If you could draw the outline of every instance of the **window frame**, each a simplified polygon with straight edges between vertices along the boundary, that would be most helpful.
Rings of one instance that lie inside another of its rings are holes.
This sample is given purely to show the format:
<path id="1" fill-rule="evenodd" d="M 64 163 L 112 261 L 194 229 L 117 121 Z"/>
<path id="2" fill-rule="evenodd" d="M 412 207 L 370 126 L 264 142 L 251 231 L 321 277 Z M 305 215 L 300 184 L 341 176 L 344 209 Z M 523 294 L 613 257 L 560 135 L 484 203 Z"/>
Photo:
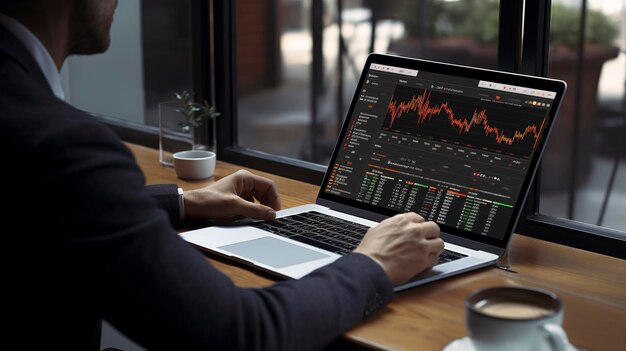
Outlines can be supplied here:
<path id="1" fill-rule="evenodd" d="M 215 102 L 217 109 L 221 114 L 217 121 L 217 133 L 218 137 L 217 148 L 218 159 L 248 167 L 303 181 L 314 184 L 321 184 L 326 167 L 306 161 L 275 155 L 252 149 L 239 146 L 237 135 L 238 127 L 236 119 L 237 111 L 236 76 L 236 66 L 232 63 L 236 62 L 236 47 L 235 43 L 236 23 L 235 13 L 236 1 L 215 0 L 213 4 L 214 14 L 213 18 L 214 22 L 213 33 L 214 42 L 204 42 L 214 46 L 215 82 L 219 82 L 215 90 Z"/>
<path id="2" fill-rule="evenodd" d="M 522 213 L 516 229 L 517 233 L 540 239 L 619 258 L 626 259 L 626 233 L 616 230 L 563 218 L 544 215 L 540 213 L 540 184 L 541 165 L 540 165 L 529 193 Z M 526 1 L 524 24 L 524 37 L 521 73 L 546 77 L 548 73 L 548 62 L 550 31 L 550 19 L 552 0 L 546 1 Z M 582 1 L 584 7 L 587 1 Z M 576 93 L 570 90 L 569 94 Z M 578 49 L 582 47 L 581 41 Z"/>
<path id="3" fill-rule="evenodd" d="M 277 155 L 239 146 L 237 135 L 238 127 L 236 118 L 237 114 L 236 87 L 236 66 L 232 63 L 236 61 L 236 47 L 235 43 L 236 23 L 235 11 L 237 0 L 228 1 L 222 0 L 212 0 L 214 26 L 209 31 L 213 31 L 212 40 L 205 39 L 202 44 L 214 47 L 215 81 L 221 84 L 215 88 L 215 103 L 218 110 L 222 115 L 217 122 L 218 141 L 217 145 L 218 159 L 265 171 L 269 171 L 279 175 L 319 185 L 323 178 L 326 168 L 325 166 L 305 161 Z M 523 0 L 509 0 L 500 2 L 500 30 L 508 36 L 499 36 L 498 55 L 499 62 L 507 62 L 506 66 L 499 63 L 499 69 L 513 71 L 518 71 L 521 54 L 521 29 L 523 5 Z M 313 0 L 312 9 L 321 6 L 322 0 Z M 206 74 L 206 82 L 211 78 Z M 503 40 L 508 37 L 513 40 Z"/>
<path id="4" fill-rule="evenodd" d="M 221 115 L 217 120 L 217 153 L 220 160 L 318 185 L 322 182 L 326 167 L 321 165 L 238 146 L 236 113 L 237 109 L 236 80 L 236 48 L 235 44 L 236 22 L 235 14 L 236 0 L 193 0 L 194 64 L 194 88 L 197 95 L 214 103 Z M 498 59 L 498 69 L 540 76 L 547 76 L 551 1 L 540 2 L 517 0 L 500 0 L 500 9 Z M 538 185 L 540 180 L 540 166 L 528 195 L 515 232 L 523 235 L 619 258 L 626 259 L 626 234 L 620 231 L 566 219 L 543 215 L 539 212 L 540 194 Z M 152 147 L 158 147 L 158 128 L 119 120 L 99 115 L 93 116 L 112 127 L 124 140 Z M 524 39 L 522 46 L 522 27 Z"/>

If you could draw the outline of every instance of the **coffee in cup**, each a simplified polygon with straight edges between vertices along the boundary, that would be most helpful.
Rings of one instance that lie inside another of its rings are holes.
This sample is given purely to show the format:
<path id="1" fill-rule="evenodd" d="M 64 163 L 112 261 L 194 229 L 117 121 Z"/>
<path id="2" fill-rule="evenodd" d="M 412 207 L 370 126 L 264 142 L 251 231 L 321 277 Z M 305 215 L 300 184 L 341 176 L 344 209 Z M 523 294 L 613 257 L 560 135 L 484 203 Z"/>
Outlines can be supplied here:
<path id="1" fill-rule="evenodd" d="M 484 314 L 494 317 L 509 319 L 529 319 L 538 318 L 550 315 L 552 312 L 550 309 L 534 304 L 522 302 L 509 301 L 504 299 L 496 298 L 486 299 L 478 302 L 475 306 L 475 308 Z"/>
<path id="2" fill-rule="evenodd" d="M 475 350 L 484 351 L 517 350 L 522 351 L 548 351 L 552 350 L 569 351 L 575 349 L 569 343 L 566 335 L 562 328 L 563 310 L 562 302 L 554 293 L 539 289 L 520 287 L 497 287 L 478 290 L 470 294 L 465 300 L 466 322 L 469 334 L 469 340 Z"/>

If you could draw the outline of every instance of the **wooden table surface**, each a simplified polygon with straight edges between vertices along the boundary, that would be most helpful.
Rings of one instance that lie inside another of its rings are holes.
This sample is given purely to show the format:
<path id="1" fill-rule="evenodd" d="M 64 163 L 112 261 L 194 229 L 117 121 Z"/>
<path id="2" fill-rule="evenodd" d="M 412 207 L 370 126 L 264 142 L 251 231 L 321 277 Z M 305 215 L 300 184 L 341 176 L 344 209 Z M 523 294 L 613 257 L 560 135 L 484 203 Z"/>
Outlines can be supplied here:
<path id="1" fill-rule="evenodd" d="M 345 336 L 347 340 L 372 349 L 385 350 L 440 350 L 451 341 L 466 335 L 464 320 L 464 298 L 475 289 L 497 286 L 525 286 L 547 289 L 557 294 L 564 302 L 564 328 L 572 344 L 586 350 L 626 350 L 626 261 L 519 235 L 514 233 L 507 253 L 501 260 L 501 264 L 509 265 L 516 273 L 492 267 L 454 277 L 399 293 L 389 305 L 379 313 L 351 329 Z M 159 165 L 158 152 L 154 149 L 128 144 L 145 174 L 148 184 L 163 183 L 175 183 L 187 190 L 204 186 L 243 167 L 218 161 L 215 174 L 211 179 L 199 181 L 183 181 L 175 177 L 173 169 Z M 281 195 L 283 208 L 314 202 L 318 190 L 317 186 L 246 168 L 255 173 L 273 179 Z M 266 275 L 239 265 L 227 263 L 219 259 L 208 258 L 210 262 L 230 277 L 240 286 L 259 287 L 274 283 Z"/>

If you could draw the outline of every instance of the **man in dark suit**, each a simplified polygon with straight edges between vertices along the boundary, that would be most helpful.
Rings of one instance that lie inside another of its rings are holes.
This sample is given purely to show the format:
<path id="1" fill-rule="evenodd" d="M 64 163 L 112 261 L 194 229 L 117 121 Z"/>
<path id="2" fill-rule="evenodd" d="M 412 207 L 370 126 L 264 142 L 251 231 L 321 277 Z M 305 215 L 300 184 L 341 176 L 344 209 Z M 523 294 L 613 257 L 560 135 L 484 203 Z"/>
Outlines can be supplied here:
<path id="1" fill-rule="evenodd" d="M 281 282 L 262 289 L 239 289 L 177 235 L 173 227 L 183 217 L 228 218 L 239 215 L 271 219 L 281 204 L 271 181 L 246 172 L 238 172 L 203 189 L 185 193 L 182 212 L 175 186 L 149 188 L 131 153 L 111 130 L 64 102 L 57 72 L 68 55 L 101 53 L 109 46 L 109 32 L 116 4 L 116 0 L 3 0 L 0 6 L 0 146 L 3 155 L 1 177 L 5 202 L 3 239 L 4 317 L 10 328 L 4 334 L 4 343 L 26 349 L 98 349 L 100 321 L 104 318 L 141 345 L 151 349 L 237 349 L 302 350 L 322 348 L 354 324 L 383 307 L 393 297 L 392 287 L 434 264 L 443 247 L 437 225 L 411 213 L 392 217 L 370 230 L 356 251 L 301 279 Z M 253 196 L 260 202 L 247 201 Z"/>

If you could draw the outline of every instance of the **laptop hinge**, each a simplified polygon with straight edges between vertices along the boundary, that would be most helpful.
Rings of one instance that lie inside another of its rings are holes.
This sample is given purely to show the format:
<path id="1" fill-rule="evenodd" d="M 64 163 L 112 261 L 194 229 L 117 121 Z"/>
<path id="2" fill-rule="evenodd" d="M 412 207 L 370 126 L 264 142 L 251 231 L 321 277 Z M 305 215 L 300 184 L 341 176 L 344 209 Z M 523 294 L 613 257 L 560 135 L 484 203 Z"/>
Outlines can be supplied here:
<path id="1" fill-rule="evenodd" d="M 339 212 L 346 213 L 355 216 L 378 222 L 379 222 L 389 217 L 387 216 L 369 211 L 364 210 L 341 204 L 336 202 L 319 198 L 315 201 L 317 205 L 323 206 Z"/>
<path id="2" fill-rule="evenodd" d="M 469 248 L 474 250 L 488 252 L 494 254 L 498 256 L 502 256 L 505 252 L 505 248 L 500 247 L 479 242 L 465 238 L 443 232 L 441 234 L 442 239 L 446 242 Z"/>

